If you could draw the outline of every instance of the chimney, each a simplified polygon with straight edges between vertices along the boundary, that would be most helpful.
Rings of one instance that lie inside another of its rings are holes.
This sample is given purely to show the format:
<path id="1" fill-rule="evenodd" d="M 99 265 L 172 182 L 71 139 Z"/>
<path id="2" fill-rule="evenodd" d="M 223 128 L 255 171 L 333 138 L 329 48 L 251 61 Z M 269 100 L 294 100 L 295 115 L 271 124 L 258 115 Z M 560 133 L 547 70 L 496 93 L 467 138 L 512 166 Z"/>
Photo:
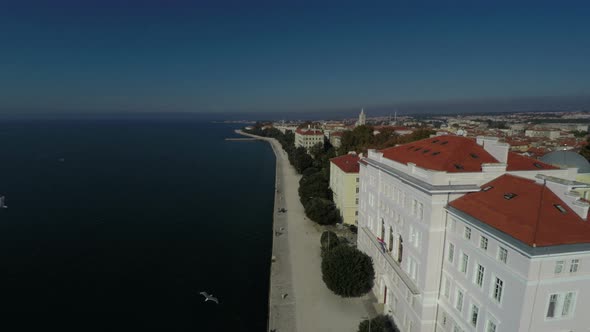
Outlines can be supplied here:
<path id="1" fill-rule="evenodd" d="M 481 145 L 486 151 L 501 163 L 507 163 L 508 154 L 510 147 L 510 145 L 506 143 L 501 143 L 498 138 L 492 137 L 478 136 L 476 139 L 477 144 Z"/>

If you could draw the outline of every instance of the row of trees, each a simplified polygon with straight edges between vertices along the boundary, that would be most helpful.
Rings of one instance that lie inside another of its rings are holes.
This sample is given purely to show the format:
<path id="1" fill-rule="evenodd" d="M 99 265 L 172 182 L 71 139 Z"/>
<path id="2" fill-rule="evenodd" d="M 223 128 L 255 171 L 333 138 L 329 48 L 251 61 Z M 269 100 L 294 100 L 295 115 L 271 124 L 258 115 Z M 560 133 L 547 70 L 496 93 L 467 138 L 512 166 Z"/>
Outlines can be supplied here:
<path id="1" fill-rule="evenodd" d="M 246 132 L 265 137 L 271 137 L 278 140 L 288 155 L 289 160 L 299 174 L 302 174 L 299 184 L 298 190 L 301 202 L 304 207 L 306 216 L 318 224 L 326 225 L 341 222 L 340 214 L 332 200 L 332 192 L 329 187 L 330 159 L 336 156 L 336 151 L 329 142 L 322 144 L 318 144 L 310 149 L 309 154 L 304 147 L 294 147 L 294 134 L 290 132 L 284 134 L 275 128 L 270 128 L 262 129 L 262 124 L 258 124 L 251 130 L 247 130 Z"/>
<path id="2" fill-rule="evenodd" d="M 350 151 L 363 152 L 369 149 L 383 149 L 395 146 L 398 144 L 403 144 L 430 137 L 430 136 L 436 132 L 428 128 L 420 128 L 414 131 L 413 133 L 405 135 L 399 135 L 396 133 L 394 128 L 387 128 L 387 127 L 380 129 L 378 134 L 374 135 L 374 128 L 370 126 L 364 125 L 355 128 L 351 131 L 344 132 L 341 142 L 341 146 L 338 150 L 338 155 L 346 154 Z"/>

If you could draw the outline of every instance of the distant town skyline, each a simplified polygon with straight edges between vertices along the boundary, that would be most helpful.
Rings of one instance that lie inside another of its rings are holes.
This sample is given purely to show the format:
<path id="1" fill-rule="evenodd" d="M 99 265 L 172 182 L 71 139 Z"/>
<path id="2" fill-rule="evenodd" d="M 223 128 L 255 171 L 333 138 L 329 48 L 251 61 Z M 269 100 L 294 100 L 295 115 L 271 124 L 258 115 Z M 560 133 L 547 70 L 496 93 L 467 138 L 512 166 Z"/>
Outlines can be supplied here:
<path id="1" fill-rule="evenodd" d="M 424 113 L 554 110 L 590 110 L 590 22 L 590 5 L 583 2 L 510 2 L 478 3 L 459 1 L 450 6 L 436 2 L 426 3 L 379 2 L 365 3 L 338 1 L 283 3 L 264 1 L 233 2 L 199 1 L 83 2 L 58 0 L 54 1 L 21 1 L 0 4 L 0 44 L 0 114 L 146 112 L 249 113 L 253 112 L 286 114 L 322 111 L 357 113 L 363 106 L 368 116 L 390 112 Z"/>

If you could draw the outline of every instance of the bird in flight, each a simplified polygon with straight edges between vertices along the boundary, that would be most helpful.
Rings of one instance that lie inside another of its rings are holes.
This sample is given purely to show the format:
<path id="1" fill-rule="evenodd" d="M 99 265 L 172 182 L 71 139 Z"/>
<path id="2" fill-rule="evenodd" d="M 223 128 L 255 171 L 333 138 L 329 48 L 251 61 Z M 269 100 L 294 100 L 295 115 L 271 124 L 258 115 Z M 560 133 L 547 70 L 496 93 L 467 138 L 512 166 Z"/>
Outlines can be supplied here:
<path id="1" fill-rule="evenodd" d="M 205 297 L 205 302 L 206 302 L 210 300 L 216 303 L 216 304 L 220 304 L 219 303 L 218 299 L 211 294 L 209 294 L 205 292 L 201 292 L 199 293 Z"/>

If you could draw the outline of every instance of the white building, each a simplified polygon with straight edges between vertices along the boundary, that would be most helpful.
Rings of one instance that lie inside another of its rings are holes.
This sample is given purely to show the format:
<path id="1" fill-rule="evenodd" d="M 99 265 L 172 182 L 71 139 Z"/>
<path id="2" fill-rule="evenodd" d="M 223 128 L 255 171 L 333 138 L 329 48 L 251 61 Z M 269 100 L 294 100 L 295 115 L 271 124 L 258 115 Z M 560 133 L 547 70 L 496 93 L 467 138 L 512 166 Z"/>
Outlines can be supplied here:
<path id="1" fill-rule="evenodd" d="M 340 213 L 343 223 L 348 224 L 356 225 L 358 220 L 358 209 L 359 181 L 359 156 L 354 153 L 348 154 L 330 159 L 330 187 L 333 193 L 333 200 Z"/>
<path id="2" fill-rule="evenodd" d="M 295 131 L 295 139 L 294 143 L 295 147 L 302 147 L 306 148 L 309 153 L 310 148 L 320 143 L 324 144 L 324 135 L 322 131 L 318 129 L 309 128 L 305 129 L 300 128 Z"/>
<path id="3" fill-rule="evenodd" d="M 360 182 L 358 248 L 373 257 L 376 274 L 374 292 L 382 305 L 384 313 L 392 316 L 402 331 L 546 331 L 571 330 L 570 326 L 579 326 L 577 322 L 572 325 L 564 320 L 549 318 L 551 325 L 540 312 L 547 310 L 547 301 L 535 298 L 531 290 L 539 293 L 542 283 L 556 285 L 553 279 L 540 281 L 545 275 L 536 273 L 534 269 L 546 259 L 540 244 L 526 252 L 526 243 L 515 244 L 507 240 L 510 235 L 504 234 L 502 228 L 473 216 L 469 219 L 461 208 L 450 203 L 462 197 L 469 198 L 486 191 L 485 184 L 508 174 L 531 185 L 539 181 L 538 174 L 554 177 L 544 177 L 550 187 L 548 179 L 563 178 L 573 180 L 577 169 L 562 169 L 510 152 L 508 145 L 493 138 L 480 137 L 476 140 L 455 136 L 440 136 L 386 149 L 380 152 L 370 150 L 367 158 L 361 159 L 359 172 Z M 492 215 L 491 220 L 500 220 L 513 226 L 522 222 L 508 208 L 505 213 L 497 206 L 477 209 Z M 457 240 L 459 229 L 472 220 L 479 220 L 478 228 L 472 225 L 473 243 Z M 553 306 L 563 309 L 565 297 L 572 301 L 570 284 L 564 287 Z M 584 204 L 560 192 L 561 203 L 553 203 L 571 210 L 565 202 L 569 199 L 572 207 Z M 507 263 L 495 261 L 500 242 L 508 252 Z M 574 255 L 573 247 L 556 245 L 555 255 Z M 475 239 L 481 235 L 485 238 L 489 251 L 477 250 L 481 239 Z M 520 212 L 529 213 L 531 204 L 527 199 L 527 204 L 516 207 Z M 485 269 L 482 281 L 476 279 L 479 264 Z M 590 326 L 590 321 L 578 315 L 585 325 Z M 503 213 L 510 218 L 499 219 L 499 213 Z M 523 315 L 531 319 L 529 324 L 524 321 Z M 524 194 L 512 202 L 522 201 Z M 474 327 L 471 323 L 473 317 L 477 317 Z M 463 266 L 464 254 L 469 258 Z M 590 243 L 590 231 L 585 238 Z M 527 252 L 536 253 L 527 257 Z M 452 255 L 452 264 L 447 258 Z M 533 301 L 537 307 L 531 309 Z"/>

